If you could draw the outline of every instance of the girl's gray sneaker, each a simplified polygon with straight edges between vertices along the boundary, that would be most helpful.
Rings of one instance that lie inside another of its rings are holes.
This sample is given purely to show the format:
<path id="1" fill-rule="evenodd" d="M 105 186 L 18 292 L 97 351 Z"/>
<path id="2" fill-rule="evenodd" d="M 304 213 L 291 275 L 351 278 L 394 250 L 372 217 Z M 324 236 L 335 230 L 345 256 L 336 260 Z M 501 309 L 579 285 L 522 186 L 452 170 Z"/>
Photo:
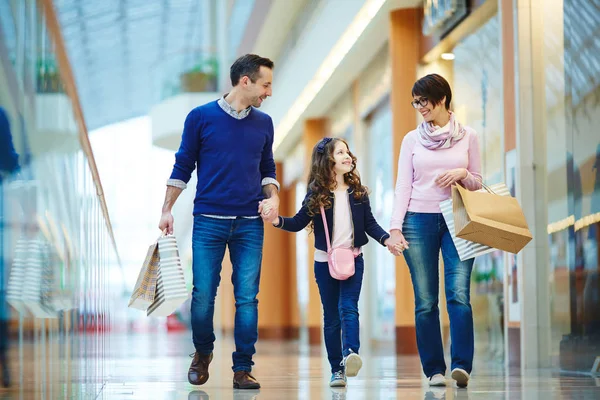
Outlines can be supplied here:
<path id="1" fill-rule="evenodd" d="M 337 372 L 333 373 L 330 381 L 330 387 L 346 387 L 347 383 L 346 377 L 344 371 L 335 371 Z"/>

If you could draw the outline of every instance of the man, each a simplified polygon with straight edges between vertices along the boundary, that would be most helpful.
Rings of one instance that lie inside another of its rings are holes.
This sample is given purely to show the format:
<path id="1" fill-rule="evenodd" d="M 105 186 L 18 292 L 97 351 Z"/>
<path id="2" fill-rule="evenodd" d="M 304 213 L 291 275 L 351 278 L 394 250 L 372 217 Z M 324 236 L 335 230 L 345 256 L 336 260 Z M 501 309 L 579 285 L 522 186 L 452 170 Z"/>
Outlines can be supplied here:
<path id="1" fill-rule="evenodd" d="M 169 180 L 159 228 L 173 233 L 172 207 L 196 167 L 198 180 L 194 204 L 193 249 L 193 288 L 191 310 L 193 341 L 196 350 L 188 374 L 190 384 L 203 385 L 209 378 L 208 368 L 213 356 L 215 338 L 213 325 L 214 305 L 225 250 L 228 245 L 233 269 L 232 277 L 236 309 L 234 331 L 236 349 L 233 354 L 234 388 L 245 389 L 259 389 L 261 384 L 250 374 L 253 363 L 252 358 L 258 336 L 257 299 L 261 267 L 264 227 L 262 219 L 271 220 L 278 216 L 279 200 L 275 165 L 272 152 L 274 130 L 271 118 L 257 109 L 271 93 L 273 61 L 249 53 L 235 61 L 229 70 L 233 89 L 218 100 L 193 109 L 186 118 L 180 147 L 176 154 L 176 162 Z"/>

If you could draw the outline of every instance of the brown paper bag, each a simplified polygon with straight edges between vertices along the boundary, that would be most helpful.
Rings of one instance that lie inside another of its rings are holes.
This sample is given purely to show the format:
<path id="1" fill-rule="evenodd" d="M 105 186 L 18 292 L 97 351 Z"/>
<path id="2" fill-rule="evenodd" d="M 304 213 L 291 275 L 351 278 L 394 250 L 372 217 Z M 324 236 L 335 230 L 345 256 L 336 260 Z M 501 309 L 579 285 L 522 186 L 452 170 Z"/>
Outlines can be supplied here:
<path id="1" fill-rule="evenodd" d="M 458 254 L 461 261 L 463 261 L 496 251 L 497 249 L 457 237 L 454 224 L 453 205 L 452 198 L 440 202 L 440 208 L 445 222 L 450 233 Z M 505 183 L 499 183 L 490 186 L 489 189 L 498 195 L 505 196 L 510 196 L 510 192 Z M 479 192 L 485 192 L 485 189 L 480 189 Z"/>
<path id="2" fill-rule="evenodd" d="M 149 248 L 145 259 L 141 269 L 134 289 L 128 305 L 130 308 L 134 308 L 146 311 L 150 305 L 154 302 L 157 283 L 158 272 L 160 257 L 159 259 L 158 243 L 154 243 Z"/>
<path id="3" fill-rule="evenodd" d="M 516 254 L 532 240 L 532 235 L 528 227 L 524 214 L 518 202 L 514 197 L 504 196 L 486 192 L 472 192 L 456 184 L 452 189 L 452 195 L 454 222 L 457 237 Z"/>

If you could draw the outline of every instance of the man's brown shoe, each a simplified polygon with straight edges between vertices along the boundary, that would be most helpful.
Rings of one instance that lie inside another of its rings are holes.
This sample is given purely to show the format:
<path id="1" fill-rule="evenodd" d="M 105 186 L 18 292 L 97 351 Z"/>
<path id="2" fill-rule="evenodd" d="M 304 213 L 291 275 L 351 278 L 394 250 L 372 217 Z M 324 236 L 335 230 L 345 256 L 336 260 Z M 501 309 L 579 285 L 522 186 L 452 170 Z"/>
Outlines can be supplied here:
<path id="1" fill-rule="evenodd" d="M 202 355 L 197 352 L 193 355 L 193 359 L 188 372 L 188 380 L 190 384 L 195 385 L 202 385 L 207 382 L 209 376 L 208 369 L 209 365 L 213 358 L 213 354 L 206 355 Z"/>
<path id="2" fill-rule="evenodd" d="M 260 385 L 258 381 L 247 371 L 238 371 L 234 373 L 233 383 L 233 387 L 237 389 L 259 389 Z"/>

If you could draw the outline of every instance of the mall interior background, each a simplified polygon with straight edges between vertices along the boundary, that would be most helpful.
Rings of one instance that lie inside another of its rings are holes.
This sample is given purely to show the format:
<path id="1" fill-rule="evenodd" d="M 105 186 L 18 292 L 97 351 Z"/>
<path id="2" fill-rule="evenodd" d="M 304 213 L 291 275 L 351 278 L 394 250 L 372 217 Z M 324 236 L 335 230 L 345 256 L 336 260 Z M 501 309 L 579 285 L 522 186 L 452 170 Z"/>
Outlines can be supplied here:
<path id="1" fill-rule="evenodd" d="M 350 0 L 296 0 L 287 4 L 274 0 L 177 0 L 134 2 L 66 0 L 0 0 L 0 321 L 2 332 L 2 370 L 10 369 L 13 384 L 30 375 L 40 387 L 74 381 L 85 385 L 60 385 L 67 397 L 97 393 L 111 370 L 109 351 L 114 337 L 143 332 L 158 336 L 189 329 L 189 302 L 170 318 L 150 318 L 126 306 L 147 248 L 158 236 L 159 209 L 186 113 L 196 105 L 213 100 L 228 90 L 227 68 L 238 55 L 253 51 L 275 60 L 274 95 L 263 107 L 274 119 L 277 135 L 275 148 L 284 214 L 292 214 L 304 197 L 309 149 L 324 135 L 344 137 L 358 156 L 360 172 L 370 190 L 375 217 L 385 227 L 390 221 L 399 142 L 418 117 L 410 107 L 410 85 L 416 78 L 435 71 L 449 79 L 454 95 L 452 106 L 459 119 L 479 132 L 484 180 L 487 184 L 505 182 L 522 204 L 536 237 L 523 255 L 515 256 L 496 251 L 477 258 L 471 283 L 477 356 L 507 366 L 589 374 L 600 353 L 600 44 L 600 1 L 564 0 L 531 0 L 459 0 L 454 21 L 440 23 L 432 1 Z M 297 341 L 320 348 L 321 311 L 312 271 L 311 234 L 286 235 L 267 229 L 261 288 L 259 330 L 262 339 Z M 371 242 L 365 251 L 369 267 L 361 300 L 362 340 L 368 353 L 416 354 L 412 295 L 405 264 Z M 175 208 L 176 233 L 190 286 L 191 282 L 191 189 L 183 193 Z M 229 279 L 223 279 L 215 318 L 221 337 L 232 335 L 233 301 Z M 33 262 L 43 266 L 37 274 L 18 277 L 21 265 Z M 449 322 L 445 310 L 441 318 L 445 341 L 449 345 Z M 223 277 L 232 270 L 225 258 Z M 43 307 L 36 306 L 36 296 L 45 300 Z"/>

